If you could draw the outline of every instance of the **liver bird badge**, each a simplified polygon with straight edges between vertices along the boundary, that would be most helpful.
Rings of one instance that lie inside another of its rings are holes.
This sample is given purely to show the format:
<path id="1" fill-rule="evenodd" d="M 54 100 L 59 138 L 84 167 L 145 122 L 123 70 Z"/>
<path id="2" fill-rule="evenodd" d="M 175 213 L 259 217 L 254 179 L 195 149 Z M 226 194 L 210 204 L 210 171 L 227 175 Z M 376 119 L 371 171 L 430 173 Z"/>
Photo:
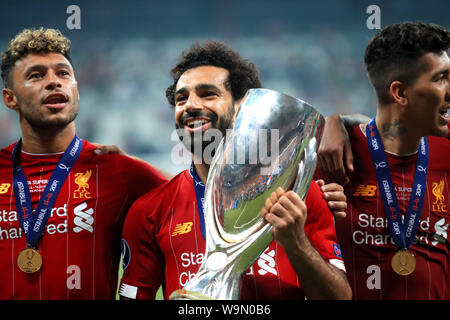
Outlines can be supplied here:
<path id="1" fill-rule="evenodd" d="M 90 198 L 89 186 L 88 182 L 92 174 L 92 170 L 88 170 L 84 173 L 75 173 L 75 182 L 78 186 L 78 189 L 74 191 L 74 198 Z"/>

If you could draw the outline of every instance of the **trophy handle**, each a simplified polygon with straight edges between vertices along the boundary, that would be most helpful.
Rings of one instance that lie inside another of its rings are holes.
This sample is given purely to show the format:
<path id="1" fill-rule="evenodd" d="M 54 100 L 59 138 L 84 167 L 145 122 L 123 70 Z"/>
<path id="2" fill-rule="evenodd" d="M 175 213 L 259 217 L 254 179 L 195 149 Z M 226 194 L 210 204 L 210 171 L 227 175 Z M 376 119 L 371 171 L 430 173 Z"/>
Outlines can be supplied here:
<path id="1" fill-rule="evenodd" d="M 317 144 L 317 139 L 314 137 L 312 137 L 303 151 L 303 156 L 298 165 L 298 170 L 296 179 L 292 190 L 298 194 L 303 201 L 304 198 L 308 190 L 316 168 L 317 158 L 316 148 Z"/>

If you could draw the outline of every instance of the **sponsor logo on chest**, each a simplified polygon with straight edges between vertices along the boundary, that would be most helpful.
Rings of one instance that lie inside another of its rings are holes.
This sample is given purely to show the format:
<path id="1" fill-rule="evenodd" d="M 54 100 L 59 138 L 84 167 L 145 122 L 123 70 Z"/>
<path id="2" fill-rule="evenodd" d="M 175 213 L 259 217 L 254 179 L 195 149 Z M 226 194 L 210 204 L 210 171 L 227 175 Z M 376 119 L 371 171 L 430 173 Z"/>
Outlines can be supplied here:
<path id="1" fill-rule="evenodd" d="M 45 234 L 51 235 L 60 234 L 64 234 L 68 232 L 68 228 L 71 228 L 74 233 L 79 233 L 83 232 L 94 233 L 94 209 L 89 207 L 87 203 L 83 202 L 73 208 L 73 214 L 68 214 L 67 204 L 58 207 L 54 207 L 51 211 L 50 217 L 45 228 Z M 18 216 L 16 211 L 11 211 L 2 209 L 0 212 L 0 241 L 14 239 L 23 237 L 25 235 L 19 224 Z"/>

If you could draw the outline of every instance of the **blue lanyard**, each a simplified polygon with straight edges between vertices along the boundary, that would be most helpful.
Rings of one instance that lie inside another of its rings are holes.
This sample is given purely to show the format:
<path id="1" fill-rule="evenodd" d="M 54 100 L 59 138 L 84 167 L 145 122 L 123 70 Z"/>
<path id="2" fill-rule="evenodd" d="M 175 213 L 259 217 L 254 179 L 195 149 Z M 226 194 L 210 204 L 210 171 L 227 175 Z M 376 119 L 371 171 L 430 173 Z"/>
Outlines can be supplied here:
<path id="1" fill-rule="evenodd" d="M 366 137 L 375 171 L 378 184 L 389 226 L 390 233 L 399 249 L 404 250 L 408 248 L 413 241 L 416 234 L 425 195 L 425 191 L 429 158 L 428 145 L 426 137 L 421 138 L 413 183 L 412 193 L 404 220 L 402 219 L 402 215 L 399 206 L 383 146 L 379 133 L 376 126 L 376 118 L 373 118 L 366 128 Z"/>
<path id="2" fill-rule="evenodd" d="M 77 160 L 82 150 L 82 140 L 75 136 L 71 143 L 62 156 L 52 174 L 40 199 L 34 214 L 32 213 L 31 198 L 29 189 L 26 177 L 20 164 L 21 160 L 21 148 L 22 140 L 20 139 L 14 147 L 12 156 L 13 166 L 13 182 L 17 211 L 19 222 L 26 235 L 27 242 L 27 246 L 34 248 L 44 232 L 47 221 L 50 216 L 53 206 L 65 180 L 69 174 L 71 169 Z"/>
<path id="3" fill-rule="evenodd" d="M 205 185 L 198 175 L 197 174 L 194 169 L 193 163 L 192 162 L 190 169 L 190 174 L 191 174 L 193 178 L 195 194 L 196 194 L 197 204 L 199 216 L 200 225 L 203 238 L 206 239 L 205 232 L 204 206 Z"/>

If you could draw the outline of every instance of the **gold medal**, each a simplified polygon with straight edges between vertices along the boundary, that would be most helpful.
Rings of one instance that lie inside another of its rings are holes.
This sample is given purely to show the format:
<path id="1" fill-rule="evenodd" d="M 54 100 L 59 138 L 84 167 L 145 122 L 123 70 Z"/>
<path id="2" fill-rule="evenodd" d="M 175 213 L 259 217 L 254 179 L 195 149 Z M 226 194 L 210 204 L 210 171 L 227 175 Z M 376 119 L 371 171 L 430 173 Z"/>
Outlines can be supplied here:
<path id="1" fill-rule="evenodd" d="M 42 263 L 42 257 L 38 250 L 37 250 L 33 248 L 26 248 L 19 253 L 17 257 L 17 264 L 20 270 L 26 273 L 33 273 L 41 269 Z"/>
<path id="2" fill-rule="evenodd" d="M 393 257 L 391 263 L 393 269 L 397 274 L 401 275 L 406 276 L 410 274 L 415 270 L 416 266 L 416 260 L 414 256 L 415 255 L 406 250 L 401 250 L 397 252 L 396 252 Z"/>

